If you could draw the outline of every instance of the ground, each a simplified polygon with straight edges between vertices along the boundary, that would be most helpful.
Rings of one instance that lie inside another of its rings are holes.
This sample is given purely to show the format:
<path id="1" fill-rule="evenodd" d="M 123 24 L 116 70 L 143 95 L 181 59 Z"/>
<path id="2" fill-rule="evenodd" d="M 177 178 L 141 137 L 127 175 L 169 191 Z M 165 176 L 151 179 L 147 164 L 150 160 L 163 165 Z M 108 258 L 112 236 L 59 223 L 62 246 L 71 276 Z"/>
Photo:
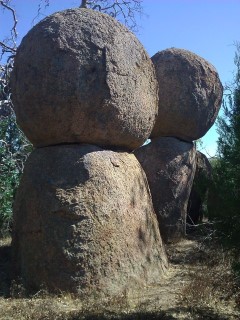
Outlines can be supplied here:
<path id="1" fill-rule="evenodd" d="M 31 297 L 27 297 L 22 287 L 11 281 L 9 272 L 10 268 L 10 259 L 11 241 L 10 237 L 0 240 L 0 319 L 8 320 L 19 319 L 49 320 L 112 319 L 157 319 L 170 320 L 181 319 L 185 320 L 210 319 L 223 320 L 240 319 L 240 290 L 231 268 L 232 256 L 213 240 L 211 228 L 208 227 L 192 231 L 182 242 L 166 246 L 170 264 L 169 269 L 166 275 L 157 286 L 145 288 L 139 293 L 131 296 L 126 292 L 123 296 L 113 300 L 81 300 L 68 294 L 63 293 L 57 296 L 50 295 L 44 290 Z"/>

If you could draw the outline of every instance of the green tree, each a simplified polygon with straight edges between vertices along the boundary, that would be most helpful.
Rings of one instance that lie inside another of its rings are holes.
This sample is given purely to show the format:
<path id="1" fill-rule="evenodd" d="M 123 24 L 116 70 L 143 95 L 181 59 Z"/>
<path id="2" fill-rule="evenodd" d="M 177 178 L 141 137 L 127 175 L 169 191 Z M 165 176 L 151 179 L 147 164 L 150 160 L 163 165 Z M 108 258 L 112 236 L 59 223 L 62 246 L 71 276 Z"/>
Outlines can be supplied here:
<path id="1" fill-rule="evenodd" d="M 24 163 L 31 149 L 31 146 L 17 126 L 15 120 L 14 114 L 10 114 L 12 115 L 1 119 L 0 132 L 0 230 L 4 232 L 9 230 L 11 226 L 12 212 L 12 204 L 15 192 L 19 182 L 20 177 L 23 171 Z"/>
<path id="2" fill-rule="evenodd" d="M 218 119 L 217 125 L 219 134 L 218 145 L 218 154 L 217 159 L 214 164 L 213 177 L 214 175 L 213 183 L 210 190 L 209 213 L 209 217 L 216 221 L 217 230 L 225 244 L 239 252 L 240 252 L 240 44 L 236 43 L 236 49 L 235 60 L 236 70 L 233 83 L 225 88 L 225 97 L 223 104 L 224 115 Z"/>

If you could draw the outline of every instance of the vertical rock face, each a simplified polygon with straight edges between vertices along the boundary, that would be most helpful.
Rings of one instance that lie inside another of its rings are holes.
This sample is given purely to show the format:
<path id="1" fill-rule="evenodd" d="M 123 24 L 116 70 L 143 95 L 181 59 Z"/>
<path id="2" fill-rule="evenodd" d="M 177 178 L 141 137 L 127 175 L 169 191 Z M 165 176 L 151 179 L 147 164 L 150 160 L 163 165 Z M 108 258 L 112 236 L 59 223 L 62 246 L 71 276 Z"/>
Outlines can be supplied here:
<path id="1" fill-rule="evenodd" d="M 50 291 L 58 290 L 73 292 L 81 294 L 90 294 L 96 292 L 113 295 L 128 289 L 140 287 L 158 282 L 167 267 L 167 261 L 160 235 L 145 175 L 139 163 L 133 154 L 104 151 L 98 147 L 87 145 L 63 145 L 38 149 L 33 152 L 28 159 L 17 195 L 14 207 L 13 260 L 16 275 L 20 275 L 28 289 L 37 290 L 44 283 Z"/>
<path id="2" fill-rule="evenodd" d="M 142 145 L 150 135 L 157 115 L 158 95 L 158 86 L 153 65 L 146 51 L 136 37 L 115 19 L 107 15 L 93 10 L 76 8 L 67 10 L 53 14 L 40 22 L 24 37 L 17 51 L 14 68 L 11 79 L 14 106 L 18 123 L 30 141 L 37 147 L 66 143 L 87 143 L 103 146 L 116 146 L 132 150 Z"/>
<path id="3" fill-rule="evenodd" d="M 156 74 L 159 85 L 159 96 L 158 115 L 151 137 L 170 136 L 189 141 L 195 140 L 203 136 L 213 124 L 217 116 L 222 101 L 223 88 L 216 70 L 209 62 L 197 55 L 187 50 L 174 48 L 170 48 L 157 53 L 151 58 L 156 70 Z"/>
<path id="4" fill-rule="evenodd" d="M 135 151 L 136 156 L 143 168 L 146 174 L 152 196 L 154 208 L 158 218 L 161 234 L 165 242 L 170 242 L 179 240 L 185 233 L 187 208 L 188 200 L 192 185 L 195 168 L 195 157 L 196 151 L 193 143 L 184 142 L 172 137 L 163 137 L 153 139 L 151 143 L 140 148 Z"/>
<path id="5" fill-rule="evenodd" d="M 212 168 L 210 163 L 206 156 L 202 152 L 197 151 L 196 156 L 196 169 L 194 177 L 193 184 L 189 199 L 188 206 L 188 211 L 187 222 L 190 224 L 196 224 L 202 220 L 204 208 L 203 209 L 204 201 L 206 200 L 209 184 L 211 180 L 212 176 Z"/>

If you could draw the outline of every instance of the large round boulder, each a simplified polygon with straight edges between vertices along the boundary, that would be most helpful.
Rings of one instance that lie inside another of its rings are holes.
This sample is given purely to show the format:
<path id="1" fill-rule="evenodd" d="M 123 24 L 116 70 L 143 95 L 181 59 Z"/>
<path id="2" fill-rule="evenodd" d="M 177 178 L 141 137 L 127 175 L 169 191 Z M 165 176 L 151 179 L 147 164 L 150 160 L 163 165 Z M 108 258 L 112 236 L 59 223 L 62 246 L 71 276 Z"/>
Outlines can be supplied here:
<path id="1" fill-rule="evenodd" d="M 152 58 L 152 60 L 156 70 L 156 74 L 159 85 L 159 100 L 158 115 L 151 137 L 167 136 L 171 136 L 188 141 L 192 141 L 198 139 L 204 135 L 213 124 L 217 116 L 221 104 L 223 88 L 216 70 L 211 64 L 199 56 L 189 51 L 181 49 L 171 48 L 156 53 Z"/>
<path id="2" fill-rule="evenodd" d="M 158 218 L 161 235 L 165 243 L 166 242 L 176 242 L 185 236 L 186 226 L 187 206 L 190 193 L 192 186 L 196 163 L 195 160 L 196 151 L 193 143 L 186 142 L 170 137 L 162 137 L 153 139 L 151 143 L 135 150 L 135 154 L 146 174 L 148 181 L 152 197 L 153 205 Z"/>
<path id="3" fill-rule="evenodd" d="M 167 266 L 167 260 L 160 235 L 157 219 L 152 204 L 151 197 L 145 175 L 139 163 L 133 154 L 105 151 L 96 146 L 88 145 L 63 145 L 36 149 L 30 156 L 26 164 L 14 206 L 13 249 L 13 259 L 14 275 L 19 277 L 23 280 L 23 284 L 30 290 L 39 290 L 43 284 L 49 291 L 57 290 L 89 295 L 100 293 L 110 296 L 121 294 L 125 291 L 141 289 L 145 286 L 158 283 L 162 278 Z"/>
<path id="4" fill-rule="evenodd" d="M 17 51 L 11 82 L 13 94 L 13 100 L 18 123 L 30 141 L 37 147 L 66 143 L 88 143 L 103 146 L 117 146 L 129 149 L 134 149 L 140 146 L 150 135 L 156 118 L 158 101 L 158 87 L 152 62 L 142 45 L 130 31 L 110 16 L 92 10 L 76 8 L 56 13 L 48 17 L 35 26 L 23 39 Z"/>

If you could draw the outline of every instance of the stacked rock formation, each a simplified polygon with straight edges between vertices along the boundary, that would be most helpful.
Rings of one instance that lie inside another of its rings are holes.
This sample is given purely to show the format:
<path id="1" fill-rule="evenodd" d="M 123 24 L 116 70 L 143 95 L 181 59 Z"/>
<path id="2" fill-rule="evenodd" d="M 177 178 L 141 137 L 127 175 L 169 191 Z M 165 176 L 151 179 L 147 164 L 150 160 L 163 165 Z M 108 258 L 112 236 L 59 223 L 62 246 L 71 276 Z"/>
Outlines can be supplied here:
<path id="1" fill-rule="evenodd" d="M 37 25 L 25 36 L 17 52 L 12 78 L 13 99 L 18 123 L 35 147 L 26 164 L 14 205 L 13 250 L 13 264 L 15 276 L 21 277 L 25 286 L 30 290 L 37 290 L 43 285 L 52 291 L 58 290 L 90 295 L 100 292 L 109 296 L 116 295 L 127 289 L 137 288 L 156 283 L 160 280 L 167 267 L 167 261 L 160 234 L 157 219 L 153 207 L 146 177 L 138 161 L 130 151 L 140 146 L 150 135 L 156 118 L 158 97 L 157 93 L 158 87 L 152 62 L 141 45 L 132 33 L 112 18 L 106 15 L 86 9 L 73 9 L 57 13 L 45 19 Z"/>
<path id="2" fill-rule="evenodd" d="M 157 214 L 161 231 L 165 241 L 178 241 L 185 233 L 186 225 L 187 205 L 192 185 L 196 164 L 195 158 L 196 152 L 193 141 L 202 137 L 214 123 L 221 104 L 223 89 L 217 73 L 215 69 L 212 65 L 202 58 L 193 53 L 186 50 L 173 48 L 158 52 L 151 58 L 156 70 L 156 74 L 159 85 L 159 95 L 158 116 L 151 135 L 152 141 L 150 144 L 139 149 L 135 153 L 146 173 L 152 194 L 154 207 Z"/>

